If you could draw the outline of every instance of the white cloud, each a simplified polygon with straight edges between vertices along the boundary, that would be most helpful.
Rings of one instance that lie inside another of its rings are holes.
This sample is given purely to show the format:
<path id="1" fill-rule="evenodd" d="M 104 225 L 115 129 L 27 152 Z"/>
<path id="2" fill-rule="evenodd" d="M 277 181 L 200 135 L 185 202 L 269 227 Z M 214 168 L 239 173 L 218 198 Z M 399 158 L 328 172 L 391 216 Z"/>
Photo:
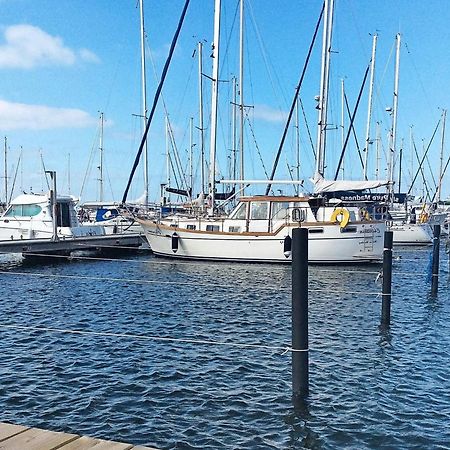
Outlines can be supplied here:
<path id="1" fill-rule="evenodd" d="M 253 118 L 258 119 L 268 122 L 277 122 L 275 123 L 283 122 L 287 120 L 288 113 L 287 112 L 274 109 L 266 105 L 255 105 L 253 112 Z"/>
<path id="2" fill-rule="evenodd" d="M 61 128 L 80 128 L 95 125 L 98 120 L 86 112 L 79 109 L 61 108 L 50 107 L 41 105 L 29 105 L 21 103 L 14 103 L 0 100 L 0 130 L 4 131 L 13 130 L 39 130 Z"/>
<path id="3" fill-rule="evenodd" d="M 41 29 L 31 25 L 22 24 L 9 26 L 4 29 L 4 42 L 0 47 L 0 68 L 16 68 L 29 69 L 39 66 L 46 66 L 54 64 L 59 65 L 73 65 L 79 59 L 90 62 L 98 62 L 98 57 L 93 53 L 86 49 L 75 51 L 65 46 L 63 41 L 60 37 L 52 36 Z"/>

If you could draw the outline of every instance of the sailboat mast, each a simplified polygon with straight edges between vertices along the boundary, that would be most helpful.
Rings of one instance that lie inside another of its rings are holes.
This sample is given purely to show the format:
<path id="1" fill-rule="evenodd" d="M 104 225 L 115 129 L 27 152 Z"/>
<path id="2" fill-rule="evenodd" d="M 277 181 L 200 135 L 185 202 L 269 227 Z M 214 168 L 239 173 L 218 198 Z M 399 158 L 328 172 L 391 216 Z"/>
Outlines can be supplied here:
<path id="1" fill-rule="evenodd" d="M 189 130 L 190 128 L 189 139 L 190 142 L 189 147 L 189 186 L 187 190 L 190 194 L 189 197 L 192 201 L 193 187 L 193 149 L 194 145 L 193 140 L 193 122 L 194 120 L 192 116 L 190 119 L 190 125 Z"/>
<path id="2" fill-rule="evenodd" d="M 205 166 L 204 143 L 204 134 L 203 111 L 203 59 L 202 55 L 203 45 L 201 42 L 198 42 L 198 80 L 199 102 L 199 124 L 200 142 L 201 164 L 201 193 L 204 194 L 205 192 Z"/>
<path id="3" fill-rule="evenodd" d="M 343 150 L 345 143 L 345 82 L 343 77 L 341 80 L 341 147 Z M 342 179 L 344 179 L 344 168 L 345 166 L 343 162 L 342 167 Z"/>
<path id="4" fill-rule="evenodd" d="M 389 192 L 391 197 L 391 201 L 393 201 L 393 165 L 396 148 L 397 119 L 398 101 L 399 70 L 400 58 L 400 44 L 401 40 L 400 33 L 397 33 L 396 38 L 396 58 L 395 65 L 394 88 L 393 102 L 392 121 L 392 125 L 391 138 L 389 160 L 389 166 L 388 175 L 390 183 L 389 188 Z"/>
<path id="5" fill-rule="evenodd" d="M 146 76 L 145 53 L 145 38 L 144 15 L 144 9 L 143 0 L 139 0 L 140 10 L 140 25 L 141 47 L 141 72 L 142 94 L 142 107 L 143 127 L 144 131 L 147 127 L 147 118 L 146 83 Z M 145 197 L 144 201 L 145 205 L 148 205 L 148 189 L 149 185 L 148 174 L 148 151 L 147 140 L 145 140 L 144 147 L 144 155 L 143 159 L 144 165 L 144 193 Z"/>
<path id="6" fill-rule="evenodd" d="M 100 131 L 99 152 L 100 156 L 99 167 L 99 201 L 103 203 L 103 191 L 104 193 L 103 184 L 103 162 L 104 158 L 103 151 L 104 153 L 103 144 L 103 138 L 104 118 L 104 114 L 105 113 L 101 112 L 100 117 Z"/>
<path id="7" fill-rule="evenodd" d="M 240 27 L 239 50 L 240 57 L 239 58 L 239 86 L 240 96 L 239 94 L 240 102 L 240 179 L 243 180 L 245 179 L 244 168 L 244 103 L 244 0 L 240 0 Z M 241 190 L 241 195 L 244 195 L 245 184 L 241 184 L 240 188 Z"/>
<path id="8" fill-rule="evenodd" d="M 217 131 L 218 96 L 219 68 L 219 55 L 220 33 L 220 24 L 221 0 L 215 0 L 214 17 L 214 34 L 212 50 L 213 65 L 212 84 L 212 95 L 211 118 L 210 149 L 209 185 L 209 201 L 210 203 L 208 213 L 212 215 L 214 213 L 215 201 L 215 178 Z"/>
<path id="9" fill-rule="evenodd" d="M 442 180 L 443 174 L 443 158 L 444 144 L 445 136 L 446 118 L 447 110 L 443 109 L 443 119 L 442 132 L 441 139 L 440 160 L 439 178 L 438 182 L 437 201 L 438 205 L 441 201 Z"/>
<path id="10" fill-rule="evenodd" d="M 364 179 L 367 179 L 367 175 L 368 155 L 370 140 L 370 125 L 372 112 L 373 96 L 374 77 L 375 71 L 375 63 L 377 40 L 377 33 L 373 37 L 372 51 L 370 73 L 370 78 L 369 95 L 368 104 L 367 121 L 365 142 L 364 153 L 364 162 L 363 175 Z"/>
<path id="11" fill-rule="evenodd" d="M 4 142 L 4 179 L 5 199 L 5 204 L 9 203 L 8 202 L 8 186 L 7 175 L 8 177 L 7 168 L 7 138 L 5 135 Z"/>
<path id="12" fill-rule="evenodd" d="M 326 131 L 329 78 L 329 72 L 331 45 L 331 38 L 333 19 L 334 0 L 325 0 L 323 31 L 322 54 L 321 75 L 319 101 L 318 105 L 319 111 L 317 143 L 317 150 L 315 180 L 324 176 L 324 161 L 325 151 Z"/>

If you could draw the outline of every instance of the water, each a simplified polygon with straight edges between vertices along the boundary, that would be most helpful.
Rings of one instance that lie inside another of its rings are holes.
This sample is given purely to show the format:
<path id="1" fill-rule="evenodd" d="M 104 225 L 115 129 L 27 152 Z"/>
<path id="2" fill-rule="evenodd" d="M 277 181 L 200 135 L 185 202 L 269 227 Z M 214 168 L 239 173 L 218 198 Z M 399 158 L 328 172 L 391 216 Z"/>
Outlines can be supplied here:
<path id="1" fill-rule="evenodd" d="M 172 262 L 142 255 L 123 260 L 100 261 L 78 260 L 62 263 L 29 264 L 17 258 L 6 257 L 0 265 L 1 288 L 0 351 L 0 407 L 2 421 L 170 449 L 336 449 L 450 448 L 450 309 L 447 256 L 442 248 L 439 294 L 432 298 L 427 273 L 431 249 L 404 249 L 395 253 L 393 282 L 392 323 L 389 330 L 380 329 L 380 284 L 375 282 L 378 266 L 310 267 L 310 395 L 306 403 L 294 411 L 291 402 L 290 353 L 285 354 L 278 348 L 290 345 L 290 268 L 285 266 Z M 203 343 L 144 340 L 122 334 L 197 340 Z M 41 330 L 45 328 L 107 333 L 112 335 L 74 334 Z M 220 345 L 211 342 L 256 344 L 258 348 Z M 4 325 L 31 327 L 26 329 L 8 328 Z"/>

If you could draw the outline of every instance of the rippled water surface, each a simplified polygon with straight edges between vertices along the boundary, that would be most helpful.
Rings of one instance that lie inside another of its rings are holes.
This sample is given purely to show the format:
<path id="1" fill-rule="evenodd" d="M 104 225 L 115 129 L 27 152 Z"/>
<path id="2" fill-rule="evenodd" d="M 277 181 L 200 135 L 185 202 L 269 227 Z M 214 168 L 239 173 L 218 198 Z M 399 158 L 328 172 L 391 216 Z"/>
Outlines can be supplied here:
<path id="1" fill-rule="evenodd" d="M 294 410 L 291 401 L 291 353 L 281 354 L 291 340 L 291 269 L 286 266 L 173 262 L 143 255 L 103 261 L 81 260 L 32 264 L 7 256 L 0 261 L 1 292 L 0 347 L 0 420 L 27 425 L 170 449 L 284 449 L 349 449 L 450 448 L 450 304 L 447 256 L 442 248 L 439 293 L 433 298 L 427 277 L 430 249 L 400 249 L 395 251 L 391 328 L 380 330 L 380 283 L 375 281 L 379 266 L 310 267 L 310 396 L 303 406 Z M 139 339 L 136 335 L 163 338 L 168 340 Z M 84 333 L 67 333 L 62 330 L 76 330 Z M 254 344 L 247 347 L 234 344 Z"/>

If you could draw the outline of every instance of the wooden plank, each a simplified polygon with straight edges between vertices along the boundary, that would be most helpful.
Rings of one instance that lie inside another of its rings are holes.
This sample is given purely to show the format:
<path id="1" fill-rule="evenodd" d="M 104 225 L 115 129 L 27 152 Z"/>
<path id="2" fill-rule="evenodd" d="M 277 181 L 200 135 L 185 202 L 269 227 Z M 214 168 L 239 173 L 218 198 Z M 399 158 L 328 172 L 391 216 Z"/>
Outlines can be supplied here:
<path id="1" fill-rule="evenodd" d="M 61 450 L 129 450 L 133 448 L 133 445 L 121 443 L 113 441 L 109 441 L 87 437 L 83 436 L 61 447 Z"/>
<path id="2" fill-rule="evenodd" d="M 59 448 L 64 444 L 68 443 L 80 437 L 78 435 L 43 430 L 35 428 L 31 428 L 7 439 L 0 442 L 0 449 L 15 450 L 51 450 L 57 448 Z"/>
<path id="3" fill-rule="evenodd" d="M 56 449 L 67 450 L 157 450 L 156 448 L 143 446 L 135 446 L 129 444 L 89 437 L 66 433 L 49 431 L 41 429 L 6 423 L 0 423 L 0 450 L 52 450 Z"/>
<path id="4" fill-rule="evenodd" d="M 22 432 L 28 429 L 29 429 L 29 427 L 18 425 L 6 423 L 0 423 L 0 441 L 2 441 L 6 439 Z"/>

